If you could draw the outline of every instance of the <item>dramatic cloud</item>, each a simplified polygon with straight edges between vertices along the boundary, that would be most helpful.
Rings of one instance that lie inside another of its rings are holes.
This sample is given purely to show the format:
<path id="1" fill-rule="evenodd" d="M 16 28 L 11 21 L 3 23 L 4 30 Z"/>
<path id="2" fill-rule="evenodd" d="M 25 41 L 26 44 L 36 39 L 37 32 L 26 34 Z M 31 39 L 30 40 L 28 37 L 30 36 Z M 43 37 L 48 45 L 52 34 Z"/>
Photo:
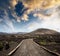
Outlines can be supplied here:
<path id="1" fill-rule="evenodd" d="M 7 1 L 3 0 L 0 0 L 0 27 L 2 30 L 0 30 L 1 31 L 3 31 L 3 28 L 5 28 L 4 32 L 5 30 L 6 32 L 8 28 L 9 30 L 8 31 L 12 32 L 16 32 L 14 31 L 18 32 L 19 30 L 22 31 L 32 31 L 39 28 L 45 28 L 54 29 L 58 31 L 60 31 L 60 25 L 59 27 L 60 21 L 60 0 L 5 0 Z"/>
<path id="2" fill-rule="evenodd" d="M 45 8 L 50 8 L 60 4 L 60 0 L 23 0 L 23 4 L 24 2 L 25 7 L 29 7 L 31 9 L 40 9 L 38 8 L 42 9 L 41 8 L 47 9 Z"/>
<path id="3" fill-rule="evenodd" d="M 49 12 L 48 13 L 47 12 L 44 12 L 44 11 L 52 9 L 52 8 L 55 8 L 55 7 L 60 5 L 60 0 L 22 0 L 22 2 L 25 8 L 28 8 L 28 10 L 25 11 L 24 15 L 26 15 L 27 16 L 26 19 L 28 19 L 28 14 L 30 14 L 31 12 L 34 12 L 35 13 L 34 16 L 37 16 L 37 17 L 47 17 L 50 16 L 52 13 L 49 14 Z M 36 11 L 38 11 L 37 13 Z M 41 12 L 41 11 L 43 11 Z M 21 1 L 21 0 L 20 0 Z M 40 12 L 40 13 L 39 13 Z M 43 13 L 42 12 L 43 12 Z M 47 14 L 46 14 L 47 13 Z M 25 17 L 24 18 L 25 18 Z"/>

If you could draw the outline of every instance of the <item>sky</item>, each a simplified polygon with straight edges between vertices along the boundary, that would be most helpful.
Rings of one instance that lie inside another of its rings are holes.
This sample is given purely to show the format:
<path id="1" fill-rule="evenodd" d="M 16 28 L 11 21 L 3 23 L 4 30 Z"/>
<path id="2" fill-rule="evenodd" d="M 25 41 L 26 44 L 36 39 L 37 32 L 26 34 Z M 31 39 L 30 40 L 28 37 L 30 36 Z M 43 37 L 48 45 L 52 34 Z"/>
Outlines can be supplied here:
<path id="1" fill-rule="evenodd" d="M 9 33 L 18 32 L 29 32 L 33 31 L 37 29 L 43 28 L 50 29 L 60 32 L 60 0 L 0 0 L 0 32 L 5 32 Z"/>

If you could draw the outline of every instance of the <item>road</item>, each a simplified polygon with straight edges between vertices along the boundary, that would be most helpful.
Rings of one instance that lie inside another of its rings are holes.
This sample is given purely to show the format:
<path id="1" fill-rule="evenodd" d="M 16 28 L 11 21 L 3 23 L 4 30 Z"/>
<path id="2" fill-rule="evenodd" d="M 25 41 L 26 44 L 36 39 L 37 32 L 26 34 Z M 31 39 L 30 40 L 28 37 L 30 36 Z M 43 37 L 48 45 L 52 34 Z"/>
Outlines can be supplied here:
<path id="1" fill-rule="evenodd" d="M 27 39 L 23 40 L 23 41 L 21 45 L 12 56 L 57 56 L 48 52 L 42 48 L 41 47 L 41 46 L 34 42 L 33 39 Z"/>

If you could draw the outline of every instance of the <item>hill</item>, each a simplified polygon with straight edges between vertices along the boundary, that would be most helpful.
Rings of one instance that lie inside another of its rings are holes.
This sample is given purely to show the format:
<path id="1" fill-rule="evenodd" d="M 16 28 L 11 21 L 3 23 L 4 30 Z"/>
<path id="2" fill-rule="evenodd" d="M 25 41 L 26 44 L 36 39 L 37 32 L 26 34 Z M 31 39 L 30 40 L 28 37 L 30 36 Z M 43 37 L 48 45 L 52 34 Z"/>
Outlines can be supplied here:
<path id="1" fill-rule="evenodd" d="M 34 31 L 29 34 L 34 34 L 41 35 L 52 34 L 53 35 L 54 34 L 58 34 L 60 33 L 54 30 L 48 29 L 38 29 Z"/>

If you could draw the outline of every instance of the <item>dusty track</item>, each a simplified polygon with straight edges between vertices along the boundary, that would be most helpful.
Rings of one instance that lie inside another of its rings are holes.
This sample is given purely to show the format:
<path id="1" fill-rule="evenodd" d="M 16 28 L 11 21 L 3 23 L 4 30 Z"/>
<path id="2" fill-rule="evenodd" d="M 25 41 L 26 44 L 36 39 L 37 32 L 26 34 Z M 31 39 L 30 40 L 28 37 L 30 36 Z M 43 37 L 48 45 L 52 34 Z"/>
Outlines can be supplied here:
<path id="1" fill-rule="evenodd" d="M 34 39 L 27 39 L 23 40 L 22 44 L 20 46 L 11 56 L 58 56 L 56 55 L 51 53 L 45 50 L 39 45 L 32 40 Z"/>

